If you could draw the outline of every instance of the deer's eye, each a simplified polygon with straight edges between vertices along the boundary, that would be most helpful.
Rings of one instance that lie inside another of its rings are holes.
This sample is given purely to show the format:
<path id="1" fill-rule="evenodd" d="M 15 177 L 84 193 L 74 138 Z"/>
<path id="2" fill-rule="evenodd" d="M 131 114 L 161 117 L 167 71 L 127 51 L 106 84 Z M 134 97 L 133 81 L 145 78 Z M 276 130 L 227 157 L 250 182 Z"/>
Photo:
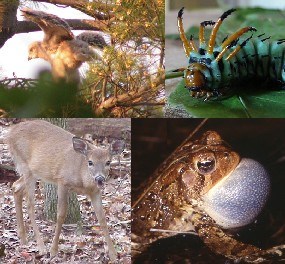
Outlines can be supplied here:
<path id="1" fill-rule="evenodd" d="M 106 164 L 106 166 L 110 166 L 111 161 L 107 161 Z"/>
<path id="2" fill-rule="evenodd" d="M 93 166 L 94 165 L 92 161 L 89 160 L 88 162 L 88 166 Z"/>

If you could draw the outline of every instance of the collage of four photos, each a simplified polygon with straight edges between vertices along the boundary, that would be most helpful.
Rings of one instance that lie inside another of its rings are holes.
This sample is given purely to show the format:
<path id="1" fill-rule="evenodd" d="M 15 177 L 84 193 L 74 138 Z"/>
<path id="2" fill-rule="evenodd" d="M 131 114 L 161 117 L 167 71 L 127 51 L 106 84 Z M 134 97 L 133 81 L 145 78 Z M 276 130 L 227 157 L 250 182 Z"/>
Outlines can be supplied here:
<path id="1" fill-rule="evenodd" d="M 285 185 L 285 96 L 285 41 L 283 29 L 285 18 L 285 2 L 280 0 L 141 0 L 0 0 L 0 264 L 47 263 L 105 264 L 109 263 L 138 264 L 277 263 L 285 263 L 285 197 L 283 189 Z"/>

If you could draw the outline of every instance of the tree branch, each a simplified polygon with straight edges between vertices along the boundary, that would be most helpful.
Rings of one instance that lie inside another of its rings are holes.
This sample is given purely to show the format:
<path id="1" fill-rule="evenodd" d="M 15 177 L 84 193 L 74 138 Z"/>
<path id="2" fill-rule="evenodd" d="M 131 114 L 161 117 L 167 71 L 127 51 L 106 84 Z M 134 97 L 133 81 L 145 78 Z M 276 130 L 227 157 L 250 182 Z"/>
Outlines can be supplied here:
<path id="1" fill-rule="evenodd" d="M 102 21 L 82 19 L 65 19 L 65 20 L 70 26 L 73 30 L 98 30 L 103 31 L 106 27 L 106 23 L 102 22 Z M 36 24 L 30 21 L 18 21 L 16 32 L 17 33 L 28 33 L 30 32 L 41 31 L 40 27 Z"/>
<path id="2" fill-rule="evenodd" d="M 131 101 L 132 103 L 136 103 L 136 99 L 137 99 L 143 96 L 146 92 L 150 92 L 154 91 L 153 87 L 157 87 L 163 84 L 164 84 L 165 76 L 166 75 L 162 74 L 149 86 L 143 87 L 141 88 L 137 91 L 133 91 L 123 94 L 119 95 L 115 98 L 116 97 L 112 97 L 108 99 L 101 103 L 95 111 L 97 115 L 101 115 L 106 111 L 110 110 L 113 107 L 123 104 L 127 101 Z"/>
<path id="3" fill-rule="evenodd" d="M 0 0 L 0 48 L 4 45 L 7 40 L 12 37 L 15 33 L 17 23 L 17 19 L 16 15 L 18 6 L 19 5 L 19 1 L 13 1 L 12 3 L 8 3 L 8 1 L 6 1 Z"/>

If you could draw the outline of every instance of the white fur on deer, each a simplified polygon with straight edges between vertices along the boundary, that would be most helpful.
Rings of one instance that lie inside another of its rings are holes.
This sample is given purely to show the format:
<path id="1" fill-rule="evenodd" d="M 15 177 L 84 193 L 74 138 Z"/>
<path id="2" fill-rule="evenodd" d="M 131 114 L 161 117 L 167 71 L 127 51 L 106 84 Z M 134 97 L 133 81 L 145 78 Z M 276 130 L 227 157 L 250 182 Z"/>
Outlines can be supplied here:
<path id="1" fill-rule="evenodd" d="M 20 177 L 13 185 L 19 236 L 22 244 L 26 244 L 26 235 L 23 220 L 22 201 L 24 195 L 27 195 L 28 209 L 32 226 L 34 230 L 40 254 L 45 252 L 45 247 L 38 228 L 35 221 L 34 202 L 35 183 L 38 179 L 58 185 L 58 194 L 57 223 L 55 233 L 50 252 L 53 257 L 58 251 L 58 243 L 62 225 L 66 216 L 68 190 L 72 190 L 78 193 L 84 194 L 90 197 L 92 204 L 106 240 L 108 247 L 110 259 L 116 261 L 116 252 L 109 234 L 105 217 L 102 207 L 101 192 L 100 187 L 105 178 L 108 176 L 111 158 L 110 148 L 101 148 L 89 143 L 83 139 L 75 137 L 74 135 L 64 130 L 45 121 L 39 120 L 34 120 L 20 123 L 11 127 L 5 140 L 8 145 Z"/>
<path id="2" fill-rule="evenodd" d="M 39 11 L 32 10 L 24 7 L 21 11 L 25 18 L 37 24 L 44 31 L 44 37 L 43 41 L 37 41 L 30 44 L 28 59 L 42 58 L 51 64 L 52 74 L 55 80 L 64 80 L 68 82 L 72 82 L 79 83 L 80 80 L 79 69 L 83 62 L 89 61 L 99 56 L 99 53 L 95 53 L 88 45 L 94 46 L 99 49 L 103 49 L 107 44 L 103 36 L 99 32 L 82 33 L 76 39 L 71 31 L 71 29 L 66 21 L 54 15 Z"/>

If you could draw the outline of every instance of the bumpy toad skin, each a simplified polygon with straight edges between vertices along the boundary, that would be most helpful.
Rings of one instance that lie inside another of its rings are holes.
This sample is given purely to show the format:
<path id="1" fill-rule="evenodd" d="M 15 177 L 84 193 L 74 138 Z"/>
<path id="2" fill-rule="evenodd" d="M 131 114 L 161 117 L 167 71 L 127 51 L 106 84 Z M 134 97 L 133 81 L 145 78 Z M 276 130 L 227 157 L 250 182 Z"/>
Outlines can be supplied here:
<path id="1" fill-rule="evenodd" d="M 179 231 L 189 231 L 191 226 L 193 226 L 198 235 L 209 248 L 216 253 L 223 255 L 231 259 L 257 263 L 266 261 L 267 259 L 274 260 L 278 259 L 282 253 L 284 246 L 273 248 L 269 250 L 262 250 L 254 246 L 242 243 L 227 235 L 205 211 L 201 197 L 205 194 L 221 180 L 231 174 L 236 168 L 240 161 L 239 155 L 230 148 L 221 138 L 216 132 L 208 131 L 203 135 L 201 139 L 193 142 L 187 142 L 173 153 L 157 170 L 153 176 L 153 182 L 143 193 L 133 205 L 132 218 L 132 254 L 135 255 L 140 253 L 151 243 L 159 239 L 173 235 L 173 233 L 152 231 L 152 229 Z"/>

